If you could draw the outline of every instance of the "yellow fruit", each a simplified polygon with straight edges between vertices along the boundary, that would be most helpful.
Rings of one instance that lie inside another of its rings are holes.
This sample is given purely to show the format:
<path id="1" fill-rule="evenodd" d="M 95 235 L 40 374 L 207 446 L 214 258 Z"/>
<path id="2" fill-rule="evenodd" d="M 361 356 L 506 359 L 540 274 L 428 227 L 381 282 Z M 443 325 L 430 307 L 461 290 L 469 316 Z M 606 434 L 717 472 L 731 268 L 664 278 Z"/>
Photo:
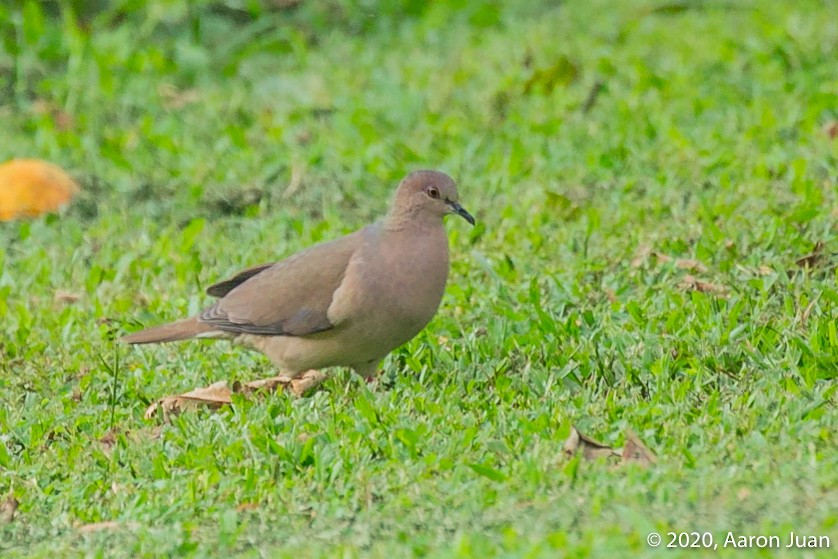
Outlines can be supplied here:
<path id="1" fill-rule="evenodd" d="M 44 161 L 33 159 L 14 159 L 0 165 L 0 221 L 7 221 L 22 217 L 33 217 L 49 212 L 54 212 L 69 203 L 71 198 L 80 190 L 72 178 L 60 167 Z"/>

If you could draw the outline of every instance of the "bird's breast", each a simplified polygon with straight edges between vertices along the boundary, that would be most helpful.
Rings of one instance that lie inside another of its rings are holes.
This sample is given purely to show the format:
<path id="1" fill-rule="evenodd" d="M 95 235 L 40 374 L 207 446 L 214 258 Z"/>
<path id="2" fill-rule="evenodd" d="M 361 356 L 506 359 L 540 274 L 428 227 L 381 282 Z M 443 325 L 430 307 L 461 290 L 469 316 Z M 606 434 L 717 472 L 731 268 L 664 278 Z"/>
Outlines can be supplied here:
<path id="1" fill-rule="evenodd" d="M 365 297 L 373 302 L 372 308 L 380 309 L 377 321 L 386 329 L 388 324 L 398 323 L 401 331 L 393 333 L 398 337 L 412 337 L 428 323 L 436 313 L 445 289 L 449 268 L 447 236 L 441 227 L 437 230 L 413 236 L 404 234 L 402 238 L 388 241 L 386 250 L 371 251 L 363 271 L 367 277 Z"/>

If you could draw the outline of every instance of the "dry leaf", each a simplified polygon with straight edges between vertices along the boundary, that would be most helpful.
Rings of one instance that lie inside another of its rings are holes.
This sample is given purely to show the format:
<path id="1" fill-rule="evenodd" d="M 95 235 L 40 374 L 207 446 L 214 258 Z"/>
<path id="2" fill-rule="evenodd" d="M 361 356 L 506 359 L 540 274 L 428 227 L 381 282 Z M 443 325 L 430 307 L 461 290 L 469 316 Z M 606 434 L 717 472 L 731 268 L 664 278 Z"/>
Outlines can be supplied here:
<path id="1" fill-rule="evenodd" d="M 653 251 L 649 255 L 653 258 L 658 262 L 663 263 L 667 263 L 672 262 L 673 258 L 665 254 Z"/>
<path id="2" fill-rule="evenodd" d="M 205 406 L 212 408 L 217 408 L 231 403 L 231 392 L 225 381 L 219 381 L 207 387 L 198 389 L 175 396 L 165 397 L 153 403 L 145 412 L 145 418 L 150 419 L 160 410 L 165 418 L 170 414 L 177 414 L 187 409 Z"/>
<path id="3" fill-rule="evenodd" d="M 32 159 L 15 159 L 0 165 L 0 221 L 7 221 L 21 217 L 33 217 L 43 214 L 57 211 L 68 204 L 73 196 L 80 190 L 71 177 L 61 168 L 48 162 Z"/>
<path id="4" fill-rule="evenodd" d="M 632 268 L 638 268 L 643 265 L 648 257 L 651 253 L 651 247 L 648 245 L 642 245 L 638 250 L 637 254 L 632 260 L 630 264 Z"/>
<path id="5" fill-rule="evenodd" d="M 815 268 L 823 262 L 827 256 L 824 250 L 826 244 L 822 241 L 817 241 L 809 254 L 796 260 L 795 263 L 798 267 L 805 268 Z"/>
<path id="6" fill-rule="evenodd" d="M 645 467 L 651 466 L 656 463 L 656 457 L 645 445 L 639 438 L 633 430 L 627 429 L 625 433 L 626 439 L 624 447 L 622 451 L 622 464 L 631 463 L 635 463 Z"/>
<path id="7" fill-rule="evenodd" d="M 163 83 L 158 86 L 158 93 L 163 100 L 164 107 L 172 109 L 179 109 L 187 105 L 197 102 L 201 99 L 200 92 L 195 89 L 178 90 L 173 84 Z"/>
<path id="8" fill-rule="evenodd" d="M 299 396 L 323 382 L 328 375 L 315 370 L 308 370 L 299 377 L 291 379 L 285 376 L 281 376 L 244 383 L 235 382 L 232 391 L 225 381 L 219 381 L 207 387 L 196 389 L 179 395 L 161 398 L 148 407 L 145 413 L 145 419 L 151 419 L 161 411 L 165 420 L 171 414 L 175 415 L 187 409 L 194 409 L 200 407 L 215 409 L 232 404 L 232 393 L 251 394 L 260 391 L 274 391 L 278 389 L 289 390 L 292 394 Z"/>
<path id="9" fill-rule="evenodd" d="M 812 311 L 818 300 L 817 297 L 810 302 L 804 310 L 801 316 L 801 325 L 805 326 L 810 316 Z"/>
<path id="10" fill-rule="evenodd" d="M 677 259 L 676 262 L 676 266 L 680 269 L 691 271 L 706 272 L 707 268 L 700 262 L 696 260 L 690 259 Z"/>
<path id="11" fill-rule="evenodd" d="M 54 296 L 54 300 L 56 303 L 67 304 L 72 304 L 77 302 L 81 299 L 81 295 L 77 293 L 72 292 L 63 290 L 56 290 Z"/>
<path id="12" fill-rule="evenodd" d="M 617 303 L 619 300 L 614 290 L 610 289 L 605 289 L 605 293 L 606 297 L 610 303 Z"/>
<path id="13" fill-rule="evenodd" d="M 109 530 L 114 530 L 122 528 L 136 528 L 139 524 L 132 522 L 122 524 L 117 521 L 105 521 L 101 522 L 93 523 L 78 526 L 77 529 L 80 533 L 94 533 Z"/>
<path id="14" fill-rule="evenodd" d="M 563 453 L 570 457 L 581 450 L 583 458 L 590 459 L 620 457 L 620 465 L 634 463 L 645 467 L 656 464 L 657 458 L 630 428 L 625 431 L 626 441 L 624 449 L 613 449 L 581 433 L 576 427 L 572 425 L 570 434 L 563 446 Z"/>
<path id="15" fill-rule="evenodd" d="M 67 131 L 73 128 L 75 123 L 72 115 L 63 110 L 53 103 L 43 100 L 35 100 L 32 105 L 32 109 L 35 114 L 42 115 L 49 115 L 53 121 L 56 128 L 60 131 Z"/>
<path id="16" fill-rule="evenodd" d="M 680 288 L 688 290 L 693 290 L 706 293 L 712 293 L 720 295 L 724 295 L 726 291 L 724 287 L 708 282 L 700 280 L 689 274 L 683 277 L 682 281 L 679 285 Z"/>
<path id="17" fill-rule="evenodd" d="M 594 459 L 604 457 L 619 456 L 619 453 L 613 449 L 581 433 L 575 426 L 571 426 L 571 431 L 563 446 L 563 452 L 570 457 L 581 450 L 584 458 L 589 459 Z"/>
<path id="18" fill-rule="evenodd" d="M 0 506 L 0 525 L 12 523 L 15 518 L 19 504 L 19 501 L 13 496 L 9 496 Z"/>
<path id="19" fill-rule="evenodd" d="M 838 121 L 833 120 L 825 123 L 823 127 L 824 133 L 831 139 L 835 139 L 838 135 Z"/>
<path id="20" fill-rule="evenodd" d="M 707 267 L 699 261 L 692 259 L 676 259 L 666 254 L 652 250 L 648 245 L 643 245 L 639 250 L 637 254 L 631 263 L 632 267 L 637 268 L 643 265 L 648 259 L 654 259 L 656 262 L 664 264 L 674 262 L 676 267 L 680 269 L 691 271 L 703 272 L 707 271 Z"/>
<path id="21" fill-rule="evenodd" d="M 291 166 L 291 178 L 289 183 L 282 195 L 283 198 L 288 198 L 294 195 L 299 189 L 302 183 L 302 179 L 303 171 L 302 166 L 295 164 Z"/>
<path id="22" fill-rule="evenodd" d="M 250 502 L 245 502 L 240 504 L 236 508 L 236 512 L 241 512 L 253 510 L 257 510 L 260 506 L 260 503 Z"/>
<path id="23" fill-rule="evenodd" d="M 108 455 L 116 443 L 118 433 L 119 433 L 118 429 L 111 429 L 97 441 L 102 445 L 102 450 Z"/>

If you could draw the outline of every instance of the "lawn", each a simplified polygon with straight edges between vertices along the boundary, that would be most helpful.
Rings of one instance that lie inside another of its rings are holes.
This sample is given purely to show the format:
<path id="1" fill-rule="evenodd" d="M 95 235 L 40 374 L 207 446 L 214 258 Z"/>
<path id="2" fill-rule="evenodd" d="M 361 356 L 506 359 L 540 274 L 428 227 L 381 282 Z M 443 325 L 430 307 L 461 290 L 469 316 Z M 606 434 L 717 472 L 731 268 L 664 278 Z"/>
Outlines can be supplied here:
<path id="1" fill-rule="evenodd" d="M 347 0 L 253 1 L 155 0 L 151 2 L 4 2 L 0 7 L 0 158 L 37 157 L 60 164 L 76 177 L 83 192 L 63 214 L 0 224 L 0 501 L 17 500 L 17 515 L 0 514 L 0 556 L 7 557 L 608 557 L 833 557 L 838 541 L 838 26 L 834 1 L 623 2 Z M 264 356 L 222 343 L 192 342 L 135 348 L 116 343 L 116 336 L 194 313 L 210 300 L 202 290 L 243 267 L 278 259 L 317 242 L 343 235 L 383 215 L 398 179 L 419 167 L 443 170 L 457 179 L 463 204 L 478 219 L 477 227 L 449 218 L 452 266 L 443 306 L 425 331 L 384 360 L 381 380 L 373 386 L 341 369 L 309 397 L 237 398 L 231 408 L 182 414 L 167 422 L 143 419 L 145 408 L 158 398 L 221 380 L 251 380 L 274 374 Z M 631 429 L 658 457 L 650 467 L 563 453 L 572 426 L 608 445 L 620 448 Z M 830 537 L 831 549 L 734 549 L 723 545 L 726 534 L 787 537 L 791 533 Z M 668 531 L 712 533 L 717 551 L 665 549 Z M 660 550 L 646 544 L 651 531 L 664 535 Z"/>

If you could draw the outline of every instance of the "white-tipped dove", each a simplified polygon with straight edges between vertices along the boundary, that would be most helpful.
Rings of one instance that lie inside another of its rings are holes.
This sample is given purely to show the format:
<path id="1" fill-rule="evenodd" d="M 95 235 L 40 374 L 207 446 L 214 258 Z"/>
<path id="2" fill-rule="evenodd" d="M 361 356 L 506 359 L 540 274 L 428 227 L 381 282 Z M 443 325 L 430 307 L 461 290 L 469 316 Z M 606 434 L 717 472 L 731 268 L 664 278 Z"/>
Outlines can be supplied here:
<path id="1" fill-rule="evenodd" d="M 411 173 L 399 184 L 392 206 L 384 219 L 341 238 L 314 246 L 276 263 L 248 268 L 230 279 L 211 286 L 206 293 L 221 299 L 196 316 L 124 336 L 122 341 L 132 344 L 165 342 L 195 338 L 231 339 L 265 353 L 286 378 L 293 379 L 309 370 L 338 366 L 350 366 L 360 375 L 369 379 L 375 372 L 378 364 L 387 354 L 419 333 L 434 316 L 441 300 L 449 271 L 448 242 L 442 219 L 446 214 L 458 214 L 473 225 L 475 220 L 459 203 L 458 191 L 452 179 L 441 172 L 426 170 Z"/>

